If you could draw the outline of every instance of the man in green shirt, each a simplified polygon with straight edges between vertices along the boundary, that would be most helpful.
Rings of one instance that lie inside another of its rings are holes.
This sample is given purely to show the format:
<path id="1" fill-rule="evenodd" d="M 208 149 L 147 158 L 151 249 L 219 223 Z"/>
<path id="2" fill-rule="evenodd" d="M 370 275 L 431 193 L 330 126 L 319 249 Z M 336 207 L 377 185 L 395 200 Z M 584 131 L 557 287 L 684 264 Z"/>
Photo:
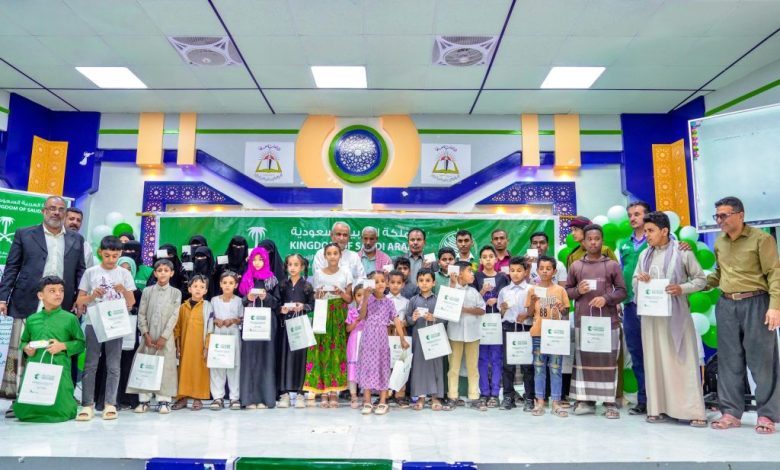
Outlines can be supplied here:
<path id="1" fill-rule="evenodd" d="M 714 429 L 726 429 L 740 426 L 745 404 L 745 375 L 748 367 L 756 385 L 755 396 L 758 417 L 755 429 L 758 434 L 770 434 L 775 432 L 775 424 L 780 418 L 780 364 L 776 330 L 780 325 L 780 267 L 776 242 L 769 234 L 744 224 L 744 206 L 737 197 L 726 197 L 715 203 L 716 212 L 713 217 L 723 232 L 715 241 L 716 271 L 708 277 L 709 287 L 720 287 L 723 293 L 717 304 L 716 315 L 718 330 L 718 394 L 722 416 L 711 424 Z"/>

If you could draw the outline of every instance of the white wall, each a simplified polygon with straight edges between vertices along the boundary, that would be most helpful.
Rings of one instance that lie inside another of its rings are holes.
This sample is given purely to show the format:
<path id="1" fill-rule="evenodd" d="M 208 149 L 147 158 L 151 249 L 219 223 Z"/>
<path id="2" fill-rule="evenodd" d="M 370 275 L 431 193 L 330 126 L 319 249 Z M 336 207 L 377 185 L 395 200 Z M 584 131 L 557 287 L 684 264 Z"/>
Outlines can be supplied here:
<path id="1" fill-rule="evenodd" d="M 780 59 L 727 86 L 713 92 L 705 96 L 705 106 L 707 110 L 713 109 L 780 79 Z M 780 85 L 750 98 L 722 111 L 726 113 L 774 104 L 780 103 Z"/>

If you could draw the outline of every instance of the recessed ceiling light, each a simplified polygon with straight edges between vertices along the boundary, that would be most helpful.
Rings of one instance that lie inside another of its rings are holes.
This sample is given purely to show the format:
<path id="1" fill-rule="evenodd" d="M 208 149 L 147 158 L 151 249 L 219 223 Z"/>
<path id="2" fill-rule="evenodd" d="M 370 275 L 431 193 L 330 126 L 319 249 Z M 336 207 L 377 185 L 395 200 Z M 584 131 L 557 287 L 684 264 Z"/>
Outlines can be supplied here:
<path id="1" fill-rule="evenodd" d="M 366 70 L 364 66 L 312 66 L 311 69 L 317 88 L 367 88 Z"/>
<path id="2" fill-rule="evenodd" d="M 590 88 L 604 71 L 605 67 L 553 67 L 548 74 L 541 86 L 542 89 L 585 89 Z"/>
<path id="3" fill-rule="evenodd" d="M 76 67 L 76 70 L 82 74 L 100 88 L 117 89 L 144 89 L 148 87 L 131 71 L 125 67 Z"/>

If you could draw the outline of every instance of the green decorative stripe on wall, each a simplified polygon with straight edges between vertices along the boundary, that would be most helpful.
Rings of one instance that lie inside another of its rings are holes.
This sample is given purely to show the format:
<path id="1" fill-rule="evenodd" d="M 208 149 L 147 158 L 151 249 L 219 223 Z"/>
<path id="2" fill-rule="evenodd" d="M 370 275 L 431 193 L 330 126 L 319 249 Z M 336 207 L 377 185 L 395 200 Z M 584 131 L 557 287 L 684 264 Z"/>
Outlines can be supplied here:
<path id="1" fill-rule="evenodd" d="M 721 112 L 738 104 L 754 97 L 778 86 L 780 86 L 780 79 L 779 79 L 741 96 L 705 112 L 705 116 L 710 116 Z"/>
<path id="2" fill-rule="evenodd" d="M 11 113 L 9 109 L 2 106 L 0 106 L 0 112 L 7 114 Z"/>

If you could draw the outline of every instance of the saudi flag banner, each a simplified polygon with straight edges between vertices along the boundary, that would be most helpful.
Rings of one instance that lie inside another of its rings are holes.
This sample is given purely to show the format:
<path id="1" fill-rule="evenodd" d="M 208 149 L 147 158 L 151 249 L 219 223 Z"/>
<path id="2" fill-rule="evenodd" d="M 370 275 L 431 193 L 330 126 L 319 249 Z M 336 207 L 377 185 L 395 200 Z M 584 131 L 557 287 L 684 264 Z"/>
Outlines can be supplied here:
<path id="1" fill-rule="evenodd" d="M 330 241 L 330 229 L 335 222 L 342 221 L 348 223 L 351 232 L 349 249 L 356 251 L 361 250 L 361 231 L 368 226 L 375 227 L 378 232 L 378 248 L 392 257 L 408 252 L 407 237 L 410 228 L 422 228 L 427 234 L 424 254 L 434 253 L 444 246 L 455 248 L 456 231 L 463 229 L 470 231 L 474 237 L 473 256 L 478 259 L 478 248 L 491 243 L 491 233 L 498 228 L 506 231 L 509 240 L 508 251 L 514 255 L 524 255 L 529 245 L 530 234 L 539 231 L 545 232 L 552 241 L 557 240 L 558 218 L 554 216 L 428 213 L 373 213 L 336 211 L 254 212 L 239 212 L 158 214 L 156 223 L 158 245 L 169 243 L 177 247 L 177 251 L 181 254 L 181 246 L 188 244 L 189 238 L 197 234 L 205 236 L 215 256 L 224 253 L 231 238 L 237 235 L 245 237 L 252 248 L 266 238 L 274 241 L 282 257 L 292 253 L 299 253 L 310 260 L 317 251 Z"/>

